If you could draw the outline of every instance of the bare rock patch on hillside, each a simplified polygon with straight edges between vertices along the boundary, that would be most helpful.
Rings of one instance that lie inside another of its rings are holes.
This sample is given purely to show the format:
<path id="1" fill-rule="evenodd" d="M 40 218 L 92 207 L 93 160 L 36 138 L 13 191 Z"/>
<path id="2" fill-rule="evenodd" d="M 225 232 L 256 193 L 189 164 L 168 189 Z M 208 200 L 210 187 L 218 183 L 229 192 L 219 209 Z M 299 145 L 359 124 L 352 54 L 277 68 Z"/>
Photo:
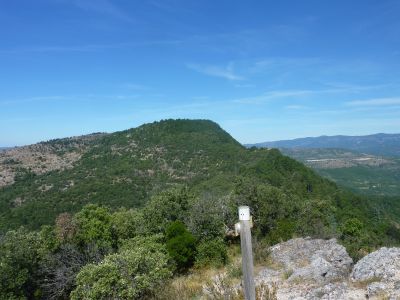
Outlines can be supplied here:
<path id="1" fill-rule="evenodd" d="M 11 148 L 0 152 L 0 187 L 6 186 L 14 183 L 16 175 L 20 172 L 24 172 L 28 171 L 38 175 L 52 171 L 72 168 L 73 166 L 89 148 L 90 142 L 104 135 L 105 134 L 94 134 L 90 135 L 75 137 L 48 142 L 44 142 L 27 146 Z"/>

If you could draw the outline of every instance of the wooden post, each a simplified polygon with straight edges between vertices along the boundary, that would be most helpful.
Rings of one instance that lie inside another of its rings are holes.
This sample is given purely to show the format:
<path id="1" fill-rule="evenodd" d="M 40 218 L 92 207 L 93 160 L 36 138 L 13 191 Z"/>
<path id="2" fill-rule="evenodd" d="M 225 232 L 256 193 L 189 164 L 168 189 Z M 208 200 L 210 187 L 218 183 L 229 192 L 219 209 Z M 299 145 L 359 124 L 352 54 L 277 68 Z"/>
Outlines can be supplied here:
<path id="1" fill-rule="evenodd" d="M 239 209 L 240 231 L 241 244 L 242 260 L 243 282 L 244 286 L 245 300 L 255 300 L 255 285 L 254 280 L 253 257 L 252 250 L 251 229 L 251 221 L 249 207 L 247 206 L 240 206 Z"/>

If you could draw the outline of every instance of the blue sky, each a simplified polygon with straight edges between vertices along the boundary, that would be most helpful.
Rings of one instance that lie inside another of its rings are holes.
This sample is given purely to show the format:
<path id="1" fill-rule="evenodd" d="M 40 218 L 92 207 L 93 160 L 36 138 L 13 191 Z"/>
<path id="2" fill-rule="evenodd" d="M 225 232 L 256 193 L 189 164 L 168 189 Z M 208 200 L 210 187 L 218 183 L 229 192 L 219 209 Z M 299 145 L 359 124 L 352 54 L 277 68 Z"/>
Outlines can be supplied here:
<path id="1" fill-rule="evenodd" d="M 246 143 L 310 136 L 342 134 L 357 135 L 381 132 L 394 133 L 400 131 L 400 1 L 319 1 L 190 1 L 153 0 L 149 1 L 117 0 L 0 0 L 0 146 L 22 145 L 50 139 L 102 131 L 110 132 L 135 127 L 144 123 L 167 118 L 204 118 L 214 120 L 241 142 Z"/>

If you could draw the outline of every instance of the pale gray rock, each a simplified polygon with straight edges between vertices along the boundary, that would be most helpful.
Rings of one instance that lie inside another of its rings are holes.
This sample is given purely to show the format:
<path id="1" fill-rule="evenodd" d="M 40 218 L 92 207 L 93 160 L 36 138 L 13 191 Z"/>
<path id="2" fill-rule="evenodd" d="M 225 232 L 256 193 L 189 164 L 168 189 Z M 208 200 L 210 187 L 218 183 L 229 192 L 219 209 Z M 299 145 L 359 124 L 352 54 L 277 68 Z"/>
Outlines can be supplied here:
<path id="1" fill-rule="evenodd" d="M 348 290 L 348 285 L 345 283 L 330 283 L 326 285 L 319 288 L 316 288 L 306 295 L 306 299 L 314 299 L 339 300 L 346 299 L 346 297 Z"/>
<path id="2" fill-rule="evenodd" d="M 387 291 L 391 288 L 387 286 L 387 284 L 380 282 L 373 282 L 367 286 L 367 294 L 369 298 L 373 297 L 374 296 L 387 296 Z"/>
<path id="3" fill-rule="evenodd" d="M 297 238 L 276 245 L 270 248 L 272 259 L 279 264 L 281 264 L 289 275 L 288 281 L 310 280 L 318 283 L 329 282 L 347 277 L 351 271 L 352 260 L 347 253 L 345 248 L 337 243 L 336 239 L 325 240 L 319 239 L 301 238 Z"/>
<path id="4" fill-rule="evenodd" d="M 283 275 L 283 271 L 273 270 L 274 269 L 264 268 L 266 269 L 262 269 L 256 277 L 255 275 L 255 281 L 256 285 L 259 285 L 263 283 L 270 283 L 277 282 L 281 280 L 282 280 Z"/>
<path id="5" fill-rule="evenodd" d="M 371 281 L 371 280 L 387 282 L 393 282 L 400 281 L 400 248 L 388 248 L 384 247 L 376 251 L 371 253 L 364 257 L 355 265 L 351 274 L 351 279 L 354 281 Z"/>
<path id="6" fill-rule="evenodd" d="M 311 260 L 311 264 L 305 267 L 294 270 L 292 274 L 288 279 L 289 281 L 310 280 L 317 282 L 320 282 L 325 281 L 327 275 L 332 267 L 332 265 L 324 259 L 318 256 Z"/>
<path id="7" fill-rule="evenodd" d="M 383 299 L 394 300 L 400 300 L 400 248 L 382 248 L 362 258 L 354 267 L 351 274 L 352 260 L 347 253 L 345 248 L 337 243 L 335 239 L 328 240 L 304 238 L 296 238 L 270 247 L 270 256 L 269 263 L 255 277 L 256 287 L 276 290 L 276 296 L 278 300 L 357 300 L 362 299 L 379 300 Z M 216 288 L 221 288 L 226 297 L 226 291 L 238 293 L 242 288 L 240 284 L 233 285 L 232 290 L 226 289 L 224 282 L 215 277 L 213 281 Z"/>
<path id="8" fill-rule="evenodd" d="M 384 247 L 367 255 L 357 262 L 353 269 L 350 277 L 353 282 L 370 282 L 366 288 L 368 297 L 373 298 L 385 297 L 389 299 L 400 299 L 400 248 L 388 248 Z"/>

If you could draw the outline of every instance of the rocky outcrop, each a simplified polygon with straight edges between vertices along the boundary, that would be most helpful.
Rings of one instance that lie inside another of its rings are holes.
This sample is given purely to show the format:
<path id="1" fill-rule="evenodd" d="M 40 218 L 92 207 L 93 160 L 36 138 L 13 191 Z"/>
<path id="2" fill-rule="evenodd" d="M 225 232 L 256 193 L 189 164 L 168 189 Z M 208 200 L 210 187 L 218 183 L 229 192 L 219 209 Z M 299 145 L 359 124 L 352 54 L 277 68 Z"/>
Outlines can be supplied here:
<path id="1" fill-rule="evenodd" d="M 351 289 L 346 280 L 349 276 L 353 262 L 351 258 L 344 247 L 337 243 L 336 239 L 325 240 L 321 239 L 301 238 L 296 238 L 270 247 L 270 267 L 261 270 L 256 278 L 256 284 L 266 284 L 277 287 L 277 299 L 365 299 L 365 294 L 363 290 L 359 289 Z"/>
<path id="2" fill-rule="evenodd" d="M 369 254 L 363 258 L 355 265 L 351 274 L 351 281 L 355 283 L 365 283 L 368 297 L 372 297 L 376 296 L 379 297 L 393 299 L 400 299 L 400 248 L 388 248 L 384 247 L 379 250 Z"/>
<path id="3" fill-rule="evenodd" d="M 318 299 L 331 300 L 356 300 L 360 299 L 393 300 L 400 300 L 400 248 L 382 248 L 364 257 L 353 266 L 353 262 L 345 248 L 334 239 L 329 240 L 305 238 L 296 238 L 273 246 L 269 248 L 270 255 L 266 267 L 259 269 L 255 278 L 257 293 L 261 291 L 265 294 L 273 295 L 266 298 L 272 300 L 314 300 Z M 242 285 L 238 281 L 233 285 L 228 284 L 226 272 L 213 278 L 209 287 L 204 290 L 207 299 L 214 299 L 211 291 L 216 291 L 218 295 L 225 299 L 237 299 L 233 296 L 241 295 Z"/>
<path id="4" fill-rule="evenodd" d="M 331 300 L 354 299 L 400 299 L 400 248 L 383 248 L 366 256 L 354 265 L 345 248 L 337 243 L 335 239 L 328 240 L 304 238 L 297 238 L 276 245 L 270 248 L 270 259 L 269 266 L 261 270 L 256 277 L 256 285 L 266 284 L 277 288 L 277 299 L 327 299 Z"/>
<path id="5" fill-rule="evenodd" d="M 349 256 L 345 248 L 337 243 L 335 239 L 328 240 L 304 238 L 297 238 L 276 245 L 270 248 L 272 259 L 279 264 L 282 264 L 285 270 L 289 274 L 288 281 L 307 280 L 320 283 L 329 282 L 340 279 L 347 276 L 350 272 L 353 261 Z"/>

